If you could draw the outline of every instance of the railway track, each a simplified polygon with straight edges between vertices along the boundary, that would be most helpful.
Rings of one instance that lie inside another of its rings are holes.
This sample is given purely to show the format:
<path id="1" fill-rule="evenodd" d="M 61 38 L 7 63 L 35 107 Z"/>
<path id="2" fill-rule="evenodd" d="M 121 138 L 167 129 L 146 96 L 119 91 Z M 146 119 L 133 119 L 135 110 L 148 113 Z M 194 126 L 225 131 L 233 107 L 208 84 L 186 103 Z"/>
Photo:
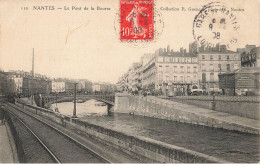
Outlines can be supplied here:
<path id="1" fill-rule="evenodd" d="M 36 117 L 32 113 L 19 109 L 19 107 L 11 105 L 7 105 L 6 110 L 14 116 L 18 120 L 24 125 L 24 126 L 45 150 L 50 158 L 51 158 L 53 163 L 79 163 L 77 162 L 84 163 L 112 163 L 101 155 L 92 150 L 76 140 L 72 137 L 64 133 L 55 127 L 46 122 L 40 118 Z"/>

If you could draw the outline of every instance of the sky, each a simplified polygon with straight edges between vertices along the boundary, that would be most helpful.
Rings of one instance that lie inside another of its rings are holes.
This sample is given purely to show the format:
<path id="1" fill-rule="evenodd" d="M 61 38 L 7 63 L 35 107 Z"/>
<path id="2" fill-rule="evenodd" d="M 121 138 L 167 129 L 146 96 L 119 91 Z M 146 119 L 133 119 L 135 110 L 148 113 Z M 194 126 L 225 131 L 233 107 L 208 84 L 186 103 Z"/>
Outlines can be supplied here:
<path id="1" fill-rule="evenodd" d="M 125 73 L 134 62 L 139 62 L 141 57 L 145 53 L 152 53 L 160 47 L 165 48 L 169 45 L 174 51 L 178 51 L 181 47 L 188 48 L 189 43 L 194 41 L 192 32 L 193 20 L 199 11 L 188 11 L 188 7 L 195 8 L 200 8 L 212 1 L 203 0 L 199 1 L 191 0 L 155 0 L 156 9 L 162 16 L 163 23 L 162 32 L 159 38 L 144 47 L 142 45 L 134 46 L 120 42 L 118 33 L 114 27 L 118 26 L 117 15 L 119 12 L 119 0 L 92 0 L 88 1 L 82 0 L 66 0 L 61 1 L 55 0 L 15 0 L 11 1 L 5 0 L 0 0 L 0 66 L 4 71 L 13 70 L 19 70 L 30 71 L 32 55 L 34 48 L 35 60 L 35 72 L 54 78 L 57 77 L 62 77 L 80 79 L 88 79 L 95 82 L 101 81 L 106 82 L 116 83 L 119 77 Z M 234 11 L 240 26 L 240 32 L 235 34 L 238 39 L 238 43 L 234 46 L 232 50 L 243 47 L 247 44 L 253 44 L 259 46 L 260 40 L 260 20 L 260 2 L 256 0 L 233 0 L 225 3 L 226 6 L 245 10 L 243 11 Z M 56 10 L 33 10 L 33 6 L 54 6 Z M 105 8 L 110 8 L 110 10 L 96 10 L 97 6 Z M 70 10 L 57 10 L 58 7 L 63 8 L 68 6 Z M 81 10 L 72 10 L 72 6 L 81 7 Z M 179 11 L 175 10 L 164 10 L 167 8 L 179 8 Z M 186 11 L 181 11 L 181 7 L 185 7 Z M 90 9 L 91 6 L 95 8 L 92 12 Z M 87 6 L 89 10 L 82 9 Z M 27 6 L 28 10 L 24 10 Z"/>

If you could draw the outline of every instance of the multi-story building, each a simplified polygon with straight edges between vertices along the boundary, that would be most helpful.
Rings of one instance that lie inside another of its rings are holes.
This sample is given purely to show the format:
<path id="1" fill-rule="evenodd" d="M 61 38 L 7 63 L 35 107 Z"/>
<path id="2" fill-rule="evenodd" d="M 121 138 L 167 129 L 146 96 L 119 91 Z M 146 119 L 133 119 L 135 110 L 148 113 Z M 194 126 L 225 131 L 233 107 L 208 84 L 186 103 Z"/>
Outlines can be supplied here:
<path id="1" fill-rule="evenodd" d="M 161 49 L 157 50 L 151 59 L 147 64 L 143 66 L 143 89 L 151 91 L 161 90 L 166 95 L 172 93 L 187 93 L 187 89 L 194 83 L 197 83 L 198 62 L 197 57 L 197 53 L 187 53 L 186 50 L 181 48 L 179 52 L 173 52 L 168 45 L 167 49 Z"/>
<path id="2" fill-rule="evenodd" d="M 92 82 L 87 80 L 86 82 L 85 80 L 85 91 L 89 93 L 93 92 L 92 91 L 92 84 L 93 86 Z"/>
<path id="3" fill-rule="evenodd" d="M 219 91 L 219 74 L 228 73 L 241 68 L 241 64 L 244 67 L 259 67 L 260 63 L 259 57 L 260 47 L 256 47 L 255 45 L 246 45 L 245 48 L 241 48 L 237 49 L 237 52 L 227 50 L 226 46 L 218 44 L 214 47 L 200 47 L 194 42 L 189 45 L 189 53 L 187 53 L 185 49 L 181 48 L 179 52 L 175 52 L 168 47 L 163 49 L 161 48 L 155 51 L 155 53 L 147 54 L 143 55 L 139 64 L 134 63 L 130 69 L 119 79 L 118 84 L 123 90 L 130 91 L 134 91 L 136 86 L 142 86 L 142 90 L 152 92 L 160 90 L 165 94 L 176 93 L 180 92 L 185 93 L 193 85 L 197 85 L 201 89 L 209 93 L 212 91 Z"/>
<path id="4" fill-rule="evenodd" d="M 75 82 L 69 80 L 65 82 L 65 92 L 69 93 L 73 93 L 74 91 L 74 86 Z"/>
<path id="5" fill-rule="evenodd" d="M 142 85 L 141 81 L 141 77 L 142 67 L 141 63 L 133 63 L 131 68 L 129 69 L 128 84 L 128 89 L 131 91 L 136 91 L 141 90 Z"/>
<path id="6" fill-rule="evenodd" d="M 240 68 L 241 66 L 240 57 L 240 53 L 236 52 L 230 51 L 222 47 L 222 48 L 199 52 L 198 55 L 199 72 L 198 73 L 199 84 L 201 88 L 206 90 L 209 92 L 210 90 L 214 90 L 219 88 L 219 81 L 218 74 L 232 71 Z"/>
<path id="7" fill-rule="evenodd" d="M 6 75 L 6 86 L 5 90 L 7 94 L 13 94 L 20 95 L 22 94 L 26 96 L 30 96 L 32 94 L 49 94 L 51 91 L 51 80 L 45 76 L 37 74 L 36 74 L 33 78 L 29 72 L 19 71 L 10 71 L 5 73 Z"/>
<path id="8" fill-rule="evenodd" d="M 6 72 L 6 89 L 5 89 L 7 94 L 21 94 L 22 92 L 23 82 L 23 78 L 21 73 L 19 72 L 20 73 L 13 71 L 9 72 Z"/>
<path id="9" fill-rule="evenodd" d="M 244 67 L 260 67 L 260 47 L 256 47 L 255 45 L 246 45 L 245 52 L 244 50 L 241 54 L 241 66 Z"/>
<path id="10" fill-rule="evenodd" d="M 120 91 L 128 91 L 128 74 L 126 73 L 122 75 L 119 79 L 117 85 L 117 90 Z"/>
<path id="11" fill-rule="evenodd" d="M 97 82 L 93 84 L 92 87 L 92 92 L 107 94 L 115 92 L 116 88 L 117 87 L 113 84 L 111 84 L 107 82 Z"/>
<path id="12" fill-rule="evenodd" d="M 100 92 L 101 90 L 100 84 L 93 84 L 92 87 L 92 92 Z"/>
<path id="13" fill-rule="evenodd" d="M 6 75 L 4 71 L 2 71 L 4 70 L 0 68 L 0 96 L 2 94 L 6 94 L 7 83 L 5 82 L 7 82 L 6 79 Z"/>
<path id="14" fill-rule="evenodd" d="M 77 91 L 80 92 L 85 92 L 85 80 L 77 80 Z"/>
<path id="15" fill-rule="evenodd" d="M 243 67 L 243 68 L 227 73 L 219 74 L 219 78 L 220 84 L 219 86 L 222 90 L 224 95 L 260 95 L 260 71 L 259 67 Z"/>
<path id="16" fill-rule="evenodd" d="M 58 81 L 54 80 L 53 82 L 52 80 L 52 92 L 57 92 L 55 93 L 61 92 L 65 92 L 65 81 Z"/>
<path id="17" fill-rule="evenodd" d="M 50 94 L 52 90 L 52 81 L 48 78 L 43 78 L 45 79 L 41 79 L 40 93 L 43 94 Z"/>

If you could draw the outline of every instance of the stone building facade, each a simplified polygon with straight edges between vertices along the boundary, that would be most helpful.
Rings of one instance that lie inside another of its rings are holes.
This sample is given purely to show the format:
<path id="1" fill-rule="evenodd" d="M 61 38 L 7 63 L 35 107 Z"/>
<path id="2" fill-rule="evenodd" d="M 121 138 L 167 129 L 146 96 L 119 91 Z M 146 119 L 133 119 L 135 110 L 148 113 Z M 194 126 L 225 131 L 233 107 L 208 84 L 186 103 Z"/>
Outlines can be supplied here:
<path id="1" fill-rule="evenodd" d="M 230 72 L 237 69 L 241 68 L 240 53 L 235 52 L 227 50 L 223 50 L 225 51 L 209 51 L 199 52 L 198 55 L 198 62 L 199 68 L 198 77 L 199 81 L 198 82 L 201 88 L 204 89 L 208 91 L 213 90 L 217 90 L 219 87 L 219 81 L 218 74 L 223 73 Z"/>
<path id="2" fill-rule="evenodd" d="M 180 52 L 175 52 L 168 47 L 167 49 L 160 49 L 156 52 L 151 60 L 147 64 L 143 66 L 143 89 L 146 90 L 152 91 L 152 92 L 161 90 L 165 94 L 163 95 L 168 95 L 176 93 L 180 93 L 185 94 L 190 87 L 193 83 L 197 83 L 197 78 L 198 66 L 197 53 L 188 53 L 184 50 L 180 48 Z"/>

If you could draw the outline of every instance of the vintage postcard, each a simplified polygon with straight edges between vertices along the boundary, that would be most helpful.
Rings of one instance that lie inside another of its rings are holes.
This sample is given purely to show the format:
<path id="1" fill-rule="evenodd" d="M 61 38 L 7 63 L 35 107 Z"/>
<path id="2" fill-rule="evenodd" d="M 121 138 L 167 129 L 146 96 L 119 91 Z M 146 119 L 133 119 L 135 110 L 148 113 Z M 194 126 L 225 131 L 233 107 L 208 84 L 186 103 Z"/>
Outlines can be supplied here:
<path id="1" fill-rule="evenodd" d="M 260 158 L 260 0 L 102 0 L 0 0 L 0 163 L 147 163 L 258 163 Z"/>

